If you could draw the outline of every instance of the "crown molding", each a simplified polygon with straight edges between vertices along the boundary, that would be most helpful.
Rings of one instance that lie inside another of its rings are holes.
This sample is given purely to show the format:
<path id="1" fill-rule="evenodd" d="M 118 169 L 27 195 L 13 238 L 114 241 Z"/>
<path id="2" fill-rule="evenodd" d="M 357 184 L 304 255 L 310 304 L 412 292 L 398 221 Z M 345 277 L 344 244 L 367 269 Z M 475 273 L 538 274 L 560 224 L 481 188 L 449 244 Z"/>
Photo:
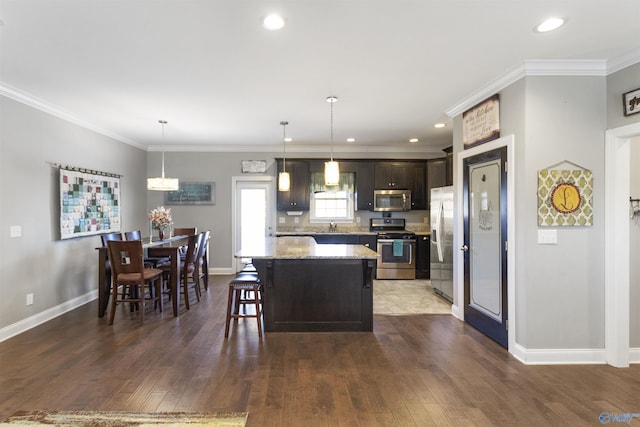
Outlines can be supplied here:
<path id="1" fill-rule="evenodd" d="M 145 146 L 136 142 L 104 129 L 92 123 L 87 122 L 79 118 L 74 115 L 32 95 L 0 82 L 0 95 L 1 95 L 66 121 L 105 136 L 140 149 L 145 150 Z"/>
<path id="2" fill-rule="evenodd" d="M 640 63 L 640 49 L 637 49 L 626 54 L 615 58 L 611 60 L 607 63 L 607 74 L 611 74 L 633 65 Z"/>
<path id="3" fill-rule="evenodd" d="M 164 152 L 226 152 L 241 153 L 245 152 L 250 153 L 278 153 L 282 152 L 282 146 L 278 144 L 262 145 L 215 145 L 168 145 L 164 146 Z M 413 154 L 431 154 L 442 155 L 442 149 L 446 147 L 430 147 L 419 145 L 402 147 L 392 146 L 349 145 L 342 147 L 334 147 L 333 153 L 390 153 Z M 329 154 L 329 147 L 317 145 L 295 145 L 287 144 L 287 153 L 325 153 Z M 145 148 L 147 152 L 159 152 L 163 151 L 163 145 L 151 145 Z"/>
<path id="4" fill-rule="evenodd" d="M 640 61 L 640 50 L 610 61 L 602 60 L 526 60 L 522 63 L 508 70 L 502 75 L 491 81 L 461 101 L 444 112 L 450 117 L 454 117 L 460 114 L 522 78 L 528 76 L 594 76 L 605 77 L 612 72 L 612 65 L 615 70 L 621 69 Z"/>

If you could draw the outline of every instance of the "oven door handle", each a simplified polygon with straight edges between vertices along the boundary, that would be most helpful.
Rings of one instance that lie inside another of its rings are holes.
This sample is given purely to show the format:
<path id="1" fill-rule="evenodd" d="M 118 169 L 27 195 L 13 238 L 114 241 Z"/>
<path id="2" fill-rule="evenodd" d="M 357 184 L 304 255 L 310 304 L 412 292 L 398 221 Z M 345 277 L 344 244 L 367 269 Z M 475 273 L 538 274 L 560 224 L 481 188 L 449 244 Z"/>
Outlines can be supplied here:
<path id="1" fill-rule="evenodd" d="M 380 243 L 392 243 L 396 240 L 402 240 L 403 242 L 410 243 L 416 243 L 416 240 L 414 239 L 378 239 L 377 242 Z"/>

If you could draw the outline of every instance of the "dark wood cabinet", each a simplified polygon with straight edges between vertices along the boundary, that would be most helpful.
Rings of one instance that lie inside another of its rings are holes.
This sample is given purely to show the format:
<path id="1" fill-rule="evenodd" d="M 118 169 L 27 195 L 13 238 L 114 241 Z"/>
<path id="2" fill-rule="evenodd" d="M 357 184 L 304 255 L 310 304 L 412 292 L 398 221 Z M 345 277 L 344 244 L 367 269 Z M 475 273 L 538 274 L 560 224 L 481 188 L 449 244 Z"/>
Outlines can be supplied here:
<path id="1" fill-rule="evenodd" d="M 280 211 L 308 211 L 310 206 L 310 169 L 309 162 L 304 160 L 286 160 L 286 168 L 290 175 L 291 186 L 290 191 L 277 191 L 277 209 Z M 277 158 L 277 165 L 278 173 L 282 171 L 282 160 Z"/>
<path id="2" fill-rule="evenodd" d="M 313 235 L 314 240 L 319 244 L 359 244 L 359 239 L 357 234 L 341 234 L 337 233 L 333 234 L 329 233 L 327 234 L 317 234 Z"/>
<path id="3" fill-rule="evenodd" d="M 426 279 L 430 279 L 430 236 L 426 235 L 417 235 L 416 248 L 416 278 Z"/>
<path id="4" fill-rule="evenodd" d="M 373 162 L 358 162 L 355 164 L 356 182 L 356 195 L 355 206 L 357 211 L 373 211 L 374 172 L 374 166 Z"/>
<path id="5" fill-rule="evenodd" d="M 443 150 L 446 154 L 446 157 L 427 160 L 426 194 L 427 198 L 427 206 L 429 206 L 431 189 L 434 188 L 453 185 L 453 151 L 451 146 Z"/>
<path id="6" fill-rule="evenodd" d="M 409 162 L 395 162 L 379 161 L 375 163 L 374 170 L 374 175 L 375 189 L 410 189 L 411 185 L 411 175 Z"/>
<path id="7" fill-rule="evenodd" d="M 427 210 L 428 208 L 426 186 L 426 162 L 416 162 L 411 164 L 412 184 L 410 188 L 412 197 L 411 210 Z"/>
<path id="8" fill-rule="evenodd" d="M 362 234 L 363 235 L 358 235 L 358 242 L 372 250 L 377 252 L 377 237 L 376 235 L 372 235 Z"/>
<path id="9" fill-rule="evenodd" d="M 448 147 L 442 150 L 446 153 L 446 184 L 444 185 L 453 185 L 453 147 Z"/>

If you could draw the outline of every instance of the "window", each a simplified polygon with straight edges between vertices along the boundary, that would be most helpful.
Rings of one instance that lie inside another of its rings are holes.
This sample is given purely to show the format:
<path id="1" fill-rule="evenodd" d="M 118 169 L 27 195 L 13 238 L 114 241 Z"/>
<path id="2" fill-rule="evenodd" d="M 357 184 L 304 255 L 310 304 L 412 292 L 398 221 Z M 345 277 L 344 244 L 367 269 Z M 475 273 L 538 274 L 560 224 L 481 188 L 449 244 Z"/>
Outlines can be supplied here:
<path id="1" fill-rule="evenodd" d="M 324 186 L 324 173 L 313 173 L 311 181 L 311 191 L 310 222 L 322 223 L 335 222 L 353 222 L 354 214 L 354 198 L 355 178 L 354 173 L 340 173 L 340 184 L 336 186 Z"/>

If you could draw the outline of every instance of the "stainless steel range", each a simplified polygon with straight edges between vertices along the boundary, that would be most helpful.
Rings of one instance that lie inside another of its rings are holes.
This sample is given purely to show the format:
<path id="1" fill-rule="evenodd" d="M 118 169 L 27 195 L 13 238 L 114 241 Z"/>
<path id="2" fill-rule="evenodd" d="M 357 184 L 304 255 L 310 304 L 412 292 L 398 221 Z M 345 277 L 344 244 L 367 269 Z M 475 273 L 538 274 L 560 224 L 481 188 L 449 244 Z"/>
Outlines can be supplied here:
<path id="1" fill-rule="evenodd" d="M 416 237 L 415 233 L 405 230 L 405 219 L 399 218 L 370 218 L 370 231 L 377 231 L 377 250 L 379 257 L 377 265 L 376 276 L 377 279 L 415 279 L 415 267 Z"/>

